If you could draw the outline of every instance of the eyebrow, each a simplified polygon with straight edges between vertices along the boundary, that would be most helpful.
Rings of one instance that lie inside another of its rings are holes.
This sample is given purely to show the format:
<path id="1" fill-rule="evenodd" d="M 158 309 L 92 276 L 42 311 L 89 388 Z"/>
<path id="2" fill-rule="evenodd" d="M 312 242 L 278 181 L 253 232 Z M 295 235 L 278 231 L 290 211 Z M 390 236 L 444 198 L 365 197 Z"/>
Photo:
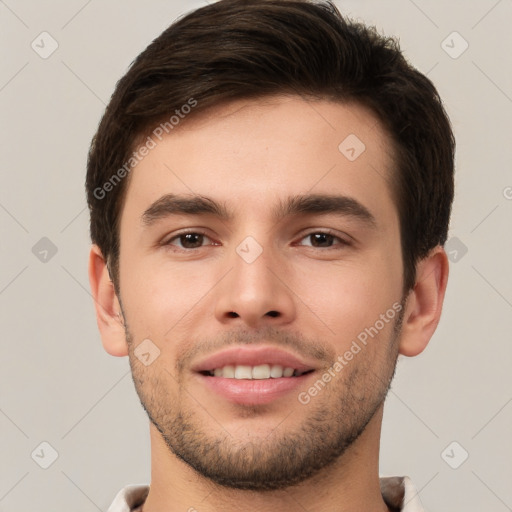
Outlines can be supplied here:
<path id="1" fill-rule="evenodd" d="M 375 218 L 368 208 L 352 197 L 341 195 L 316 194 L 290 196 L 286 201 L 282 201 L 272 210 L 272 219 L 276 222 L 288 216 L 309 215 L 321 215 L 334 214 L 342 216 L 355 218 L 373 228 L 377 228 L 377 223 Z M 200 195 L 185 195 L 167 194 L 154 201 L 144 212 L 141 218 L 144 225 L 148 227 L 160 220 L 173 215 L 213 215 L 224 221 L 231 221 L 234 217 L 233 213 L 229 211 L 225 204 L 208 197 Z"/>

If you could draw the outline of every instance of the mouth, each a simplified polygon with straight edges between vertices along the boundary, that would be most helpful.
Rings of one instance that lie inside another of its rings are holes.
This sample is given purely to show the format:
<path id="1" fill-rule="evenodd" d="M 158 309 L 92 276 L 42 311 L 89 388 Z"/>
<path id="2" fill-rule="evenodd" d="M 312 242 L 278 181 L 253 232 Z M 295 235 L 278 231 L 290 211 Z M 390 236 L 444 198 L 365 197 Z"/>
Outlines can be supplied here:
<path id="1" fill-rule="evenodd" d="M 210 370 L 201 371 L 200 373 L 205 376 L 216 377 L 220 377 L 239 380 L 243 379 L 254 380 L 260 380 L 284 378 L 293 378 L 308 374 L 314 371 L 313 369 L 307 370 L 301 370 L 291 367 L 285 367 L 275 364 L 269 364 L 265 363 L 257 366 L 241 365 L 228 365 Z"/>
<path id="2" fill-rule="evenodd" d="M 216 396 L 235 404 L 248 405 L 256 405 L 267 404 L 273 401 L 287 397 L 294 391 L 298 394 L 300 389 L 316 370 L 312 362 L 305 361 L 291 353 L 271 346 L 235 347 L 219 352 L 200 362 L 192 368 L 199 381 L 200 385 L 213 392 Z"/>

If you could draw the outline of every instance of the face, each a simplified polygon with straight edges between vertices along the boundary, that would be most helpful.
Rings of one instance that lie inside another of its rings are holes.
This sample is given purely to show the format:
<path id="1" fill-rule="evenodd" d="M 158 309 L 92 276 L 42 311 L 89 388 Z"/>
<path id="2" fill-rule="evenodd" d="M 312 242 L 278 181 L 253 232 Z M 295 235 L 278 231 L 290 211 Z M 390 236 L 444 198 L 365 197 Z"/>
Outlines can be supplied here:
<path id="1" fill-rule="evenodd" d="M 320 101 L 308 102 L 298 97 L 276 97 L 267 100 L 237 101 L 187 122 L 159 142 L 132 171 L 120 222 L 120 293 L 134 382 L 143 405 L 169 450 L 204 476 L 223 486 L 256 490 L 279 489 L 303 481 L 334 462 L 354 443 L 381 407 L 393 375 L 397 356 L 402 309 L 402 265 L 398 214 L 392 196 L 392 162 L 389 139 L 373 115 L 361 106 Z"/>

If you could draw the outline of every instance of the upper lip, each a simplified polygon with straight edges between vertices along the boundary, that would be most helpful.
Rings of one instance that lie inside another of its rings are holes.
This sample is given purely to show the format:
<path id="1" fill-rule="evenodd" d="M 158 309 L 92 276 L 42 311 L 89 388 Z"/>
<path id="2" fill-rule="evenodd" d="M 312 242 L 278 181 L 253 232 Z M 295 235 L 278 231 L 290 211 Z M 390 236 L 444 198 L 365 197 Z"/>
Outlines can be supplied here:
<path id="1" fill-rule="evenodd" d="M 240 365 L 255 366 L 266 364 L 273 365 L 279 365 L 285 368 L 290 367 L 302 372 L 310 371 L 316 369 L 313 365 L 306 361 L 301 360 L 298 356 L 279 348 L 270 346 L 249 347 L 246 346 L 242 347 L 234 347 L 222 350 L 214 354 L 203 359 L 193 366 L 192 370 L 196 372 L 212 371 L 217 368 L 221 368 L 229 365 L 234 366 Z"/>

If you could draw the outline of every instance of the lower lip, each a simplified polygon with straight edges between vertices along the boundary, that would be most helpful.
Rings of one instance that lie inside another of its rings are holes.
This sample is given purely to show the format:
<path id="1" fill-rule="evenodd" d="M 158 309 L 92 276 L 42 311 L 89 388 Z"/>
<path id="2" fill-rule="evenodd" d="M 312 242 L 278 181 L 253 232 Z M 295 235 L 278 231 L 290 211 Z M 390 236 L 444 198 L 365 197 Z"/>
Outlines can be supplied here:
<path id="1" fill-rule="evenodd" d="M 264 379 L 237 379 L 207 376 L 201 374 L 197 374 L 203 384 L 216 393 L 222 396 L 226 399 L 234 403 L 244 405 L 256 405 L 267 404 L 273 401 L 286 396 L 294 391 L 298 394 L 300 388 L 304 386 L 305 381 L 311 377 L 316 372 L 313 372 L 296 377 L 288 377 Z"/>

